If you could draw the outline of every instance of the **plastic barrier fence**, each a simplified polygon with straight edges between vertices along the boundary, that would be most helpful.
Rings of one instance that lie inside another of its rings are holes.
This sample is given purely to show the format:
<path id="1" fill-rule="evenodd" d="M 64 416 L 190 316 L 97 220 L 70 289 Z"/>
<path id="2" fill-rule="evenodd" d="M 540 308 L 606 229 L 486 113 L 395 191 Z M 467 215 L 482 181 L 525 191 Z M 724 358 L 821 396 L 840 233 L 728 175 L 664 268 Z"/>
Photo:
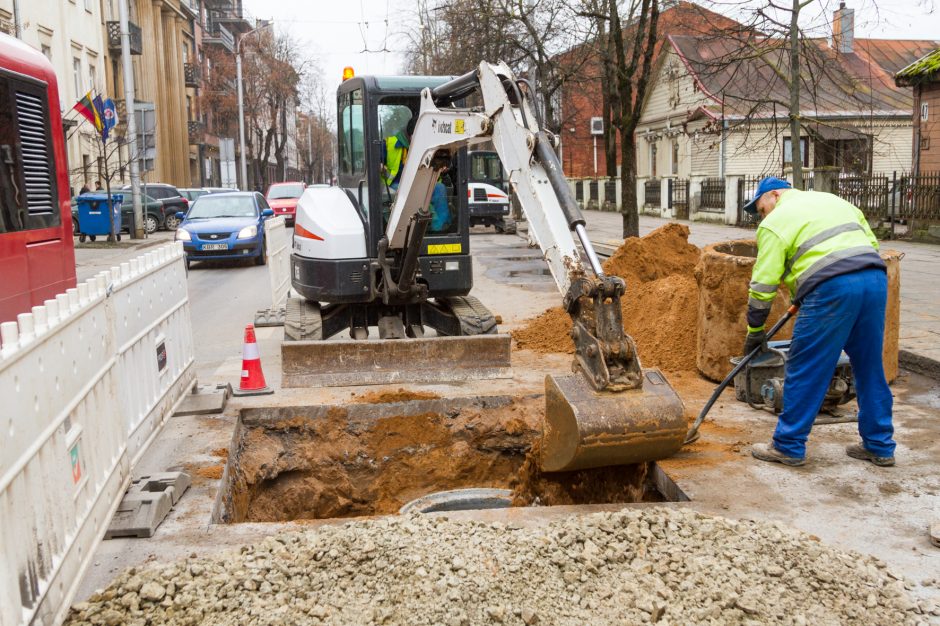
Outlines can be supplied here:
<path id="1" fill-rule="evenodd" d="M 182 244 L 169 244 L 95 277 L 0 326 L 0 539 L 0 626 L 25 623 L 50 624 L 60 622 L 130 480 L 131 469 L 194 380 L 194 355 Z"/>
<path id="2" fill-rule="evenodd" d="M 265 220 L 266 251 L 272 296 L 272 307 L 276 308 L 285 303 L 290 287 L 290 272 L 291 236 L 287 230 L 284 216 Z"/>

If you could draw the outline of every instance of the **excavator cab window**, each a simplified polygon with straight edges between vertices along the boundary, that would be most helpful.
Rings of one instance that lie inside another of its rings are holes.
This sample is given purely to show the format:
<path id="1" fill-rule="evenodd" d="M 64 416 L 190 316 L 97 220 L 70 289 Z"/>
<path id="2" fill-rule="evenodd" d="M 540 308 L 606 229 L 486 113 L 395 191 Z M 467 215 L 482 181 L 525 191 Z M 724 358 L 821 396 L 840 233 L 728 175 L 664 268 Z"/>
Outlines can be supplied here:
<path id="1" fill-rule="evenodd" d="M 356 89 L 339 95 L 338 139 L 339 167 L 341 178 L 346 181 L 360 181 L 356 187 L 348 190 L 359 200 L 359 210 L 367 222 L 369 202 L 366 169 L 366 162 L 363 102 L 361 89 Z"/>

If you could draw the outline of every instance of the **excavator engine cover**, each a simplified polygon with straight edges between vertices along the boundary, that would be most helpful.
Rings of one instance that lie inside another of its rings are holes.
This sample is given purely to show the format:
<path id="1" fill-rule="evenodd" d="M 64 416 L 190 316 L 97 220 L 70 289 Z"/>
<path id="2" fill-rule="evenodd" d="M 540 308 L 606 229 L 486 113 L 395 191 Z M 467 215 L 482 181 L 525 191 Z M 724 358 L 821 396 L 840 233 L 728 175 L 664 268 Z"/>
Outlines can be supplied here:
<path id="1" fill-rule="evenodd" d="M 540 468 L 546 472 L 568 471 L 605 466 L 649 462 L 671 456 L 682 447 L 687 428 L 682 401 L 658 369 L 644 369 L 642 387 L 615 392 L 594 390 L 582 375 L 546 376 L 546 409 L 540 453 Z"/>

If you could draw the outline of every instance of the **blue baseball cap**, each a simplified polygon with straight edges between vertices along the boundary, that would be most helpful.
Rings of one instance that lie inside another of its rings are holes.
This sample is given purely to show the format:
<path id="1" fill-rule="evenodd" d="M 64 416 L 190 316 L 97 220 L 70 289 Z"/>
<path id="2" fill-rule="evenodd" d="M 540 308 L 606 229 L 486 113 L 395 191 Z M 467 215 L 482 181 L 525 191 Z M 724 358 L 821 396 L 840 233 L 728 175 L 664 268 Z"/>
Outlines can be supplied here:
<path id="1" fill-rule="evenodd" d="M 788 189 L 792 188 L 791 184 L 787 181 L 776 177 L 764 177 L 759 183 L 753 199 L 743 206 L 743 210 L 752 215 L 757 215 L 757 210 L 756 203 L 762 195 L 770 191 L 781 189 Z"/>

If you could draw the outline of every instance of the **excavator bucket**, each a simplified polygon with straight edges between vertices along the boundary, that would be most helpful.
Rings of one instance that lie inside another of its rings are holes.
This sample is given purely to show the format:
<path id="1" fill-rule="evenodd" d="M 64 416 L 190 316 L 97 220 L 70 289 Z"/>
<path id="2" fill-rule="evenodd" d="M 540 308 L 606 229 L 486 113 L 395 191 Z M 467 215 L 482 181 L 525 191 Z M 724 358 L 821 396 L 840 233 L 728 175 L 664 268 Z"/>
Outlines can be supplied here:
<path id="1" fill-rule="evenodd" d="M 653 461 L 671 456 L 682 447 L 687 429 L 682 402 L 663 375 L 657 369 L 643 369 L 643 387 L 619 392 L 595 391 L 581 375 L 546 376 L 546 410 L 540 452 L 540 468 L 546 473 Z"/>
<path id="2" fill-rule="evenodd" d="M 511 337 L 507 334 L 484 334 L 467 336 L 365 340 L 328 340 L 286 341 L 281 344 L 282 364 L 282 386 L 286 388 L 461 381 L 512 377 L 510 362 Z"/>

